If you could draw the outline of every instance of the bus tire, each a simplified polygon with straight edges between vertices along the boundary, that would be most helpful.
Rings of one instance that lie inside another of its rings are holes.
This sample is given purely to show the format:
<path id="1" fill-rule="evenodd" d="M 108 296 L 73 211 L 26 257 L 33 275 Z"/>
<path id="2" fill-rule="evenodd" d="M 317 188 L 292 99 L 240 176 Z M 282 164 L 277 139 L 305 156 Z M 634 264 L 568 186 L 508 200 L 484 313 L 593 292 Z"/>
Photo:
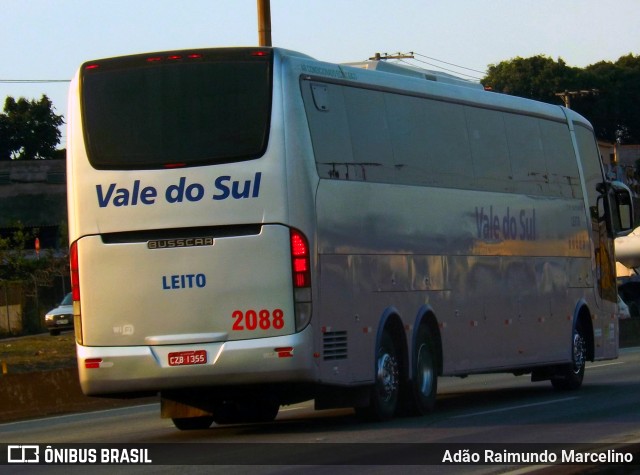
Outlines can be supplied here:
<path id="1" fill-rule="evenodd" d="M 572 344 L 572 363 L 563 367 L 555 376 L 551 378 L 551 384 L 555 389 L 564 390 L 575 390 L 580 388 L 583 381 L 587 356 L 587 343 L 581 323 L 577 323 L 573 331 Z"/>
<path id="2" fill-rule="evenodd" d="M 433 411 L 435 406 L 437 391 L 437 383 L 438 361 L 433 337 L 427 325 L 421 325 L 416 338 L 413 356 L 413 377 L 411 381 L 412 411 L 415 415 L 425 415 Z"/>
<path id="3" fill-rule="evenodd" d="M 201 430 L 209 428 L 213 422 L 214 418 L 210 416 L 199 416 L 201 417 L 181 418 L 173 418 L 172 420 L 176 428 L 180 430 Z"/>
<path id="4" fill-rule="evenodd" d="M 375 365 L 375 383 L 370 387 L 369 401 L 369 405 L 365 407 L 356 407 L 356 413 L 359 417 L 368 421 L 384 421 L 392 418 L 396 410 L 398 404 L 400 381 L 400 362 L 397 347 L 391 335 L 386 330 L 382 335 L 376 352 Z"/>

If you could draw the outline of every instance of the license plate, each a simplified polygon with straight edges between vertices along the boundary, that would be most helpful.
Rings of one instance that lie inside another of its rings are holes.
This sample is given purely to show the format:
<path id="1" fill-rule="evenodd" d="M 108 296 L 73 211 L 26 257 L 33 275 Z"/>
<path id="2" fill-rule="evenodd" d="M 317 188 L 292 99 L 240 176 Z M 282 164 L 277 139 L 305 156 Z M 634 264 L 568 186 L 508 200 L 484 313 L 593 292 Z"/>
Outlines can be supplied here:
<path id="1" fill-rule="evenodd" d="M 192 351 L 173 352 L 168 354 L 168 360 L 169 366 L 195 365 L 207 363 L 207 355 L 206 350 L 196 350 Z"/>
<path id="2" fill-rule="evenodd" d="M 61 319 L 56 322 L 57 325 L 65 325 L 69 323 L 69 320 L 67 319 Z"/>

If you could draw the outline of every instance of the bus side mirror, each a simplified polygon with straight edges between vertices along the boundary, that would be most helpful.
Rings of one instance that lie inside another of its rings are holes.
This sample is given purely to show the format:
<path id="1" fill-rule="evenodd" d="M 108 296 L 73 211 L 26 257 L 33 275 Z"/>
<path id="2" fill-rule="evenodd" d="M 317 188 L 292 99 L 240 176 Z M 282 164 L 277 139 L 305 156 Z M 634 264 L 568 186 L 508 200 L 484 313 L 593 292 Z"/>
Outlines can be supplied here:
<path id="1" fill-rule="evenodd" d="M 627 234 L 634 229 L 634 211 L 633 207 L 632 194 L 629 188 L 621 182 L 617 181 L 613 181 L 609 183 L 609 195 L 612 199 L 611 208 L 613 208 L 611 213 L 612 223 L 612 229 L 615 236 L 622 236 Z"/>

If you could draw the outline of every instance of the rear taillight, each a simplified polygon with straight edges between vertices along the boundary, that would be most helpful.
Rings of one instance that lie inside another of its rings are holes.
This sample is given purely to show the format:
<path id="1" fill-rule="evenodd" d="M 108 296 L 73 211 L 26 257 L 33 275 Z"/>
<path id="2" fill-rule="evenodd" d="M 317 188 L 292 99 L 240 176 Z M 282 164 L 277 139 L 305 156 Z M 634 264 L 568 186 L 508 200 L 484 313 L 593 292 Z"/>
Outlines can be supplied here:
<path id="1" fill-rule="evenodd" d="M 311 318 L 311 312 L 312 308 L 311 301 L 311 274 L 310 251 L 308 242 L 305 236 L 298 230 L 292 229 L 290 232 L 290 241 L 292 272 L 292 276 L 294 295 L 296 331 L 300 331 L 307 326 Z"/>
<path id="2" fill-rule="evenodd" d="M 307 241 L 303 234 L 296 230 L 291 230 L 291 254 L 293 270 L 293 278 L 294 288 L 299 288 L 310 287 L 310 268 L 309 249 Z"/>
<path id="3" fill-rule="evenodd" d="M 70 279 L 71 277 L 72 295 L 73 301 L 79 301 L 80 299 L 79 271 L 78 260 L 77 242 L 74 242 L 70 248 Z"/>
<path id="4" fill-rule="evenodd" d="M 82 334 L 81 309 L 80 294 L 79 264 L 77 242 L 74 242 L 70 248 L 70 273 L 72 292 L 75 336 L 77 343 L 81 344 L 83 343 Z"/>

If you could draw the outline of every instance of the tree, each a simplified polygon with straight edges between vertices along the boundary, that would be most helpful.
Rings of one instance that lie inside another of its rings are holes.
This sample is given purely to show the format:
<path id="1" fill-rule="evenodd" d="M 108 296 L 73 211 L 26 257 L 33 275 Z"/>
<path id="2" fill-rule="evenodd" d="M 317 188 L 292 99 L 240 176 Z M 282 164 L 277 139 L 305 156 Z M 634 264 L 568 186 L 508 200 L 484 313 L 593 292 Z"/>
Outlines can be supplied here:
<path id="1" fill-rule="evenodd" d="M 577 101 L 574 108 L 592 121 L 598 136 L 611 142 L 616 141 L 622 143 L 640 143 L 640 113 L 636 104 L 640 98 L 640 57 L 629 55 L 621 57 L 616 63 L 606 62 L 601 62 L 585 67 L 583 74 L 584 79 L 583 84 L 592 84 L 599 92 L 598 96 L 590 101 L 584 98 Z"/>
<path id="2" fill-rule="evenodd" d="M 577 68 L 568 67 L 560 57 L 557 62 L 543 55 L 539 55 L 528 58 L 517 57 L 511 60 L 502 62 L 496 65 L 489 65 L 488 73 L 482 82 L 485 86 L 490 85 L 496 91 L 546 102 L 558 102 L 555 93 L 568 87 L 573 87 L 577 73 Z"/>
<path id="3" fill-rule="evenodd" d="M 0 160 L 25 159 L 50 159 L 56 157 L 56 147 L 60 142 L 61 133 L 59 127 L 64 123 L 63 116 L 54 114 L 52 102 L 46 95 L 42 95 L 39 101 L 21 98 L 16 101 L 13 97 L 9 96 L 5 99 L 4 112 L 0 114 Z"/>
<path id="4" fill-rule="evenodd" d="M 36 259 L 34 255 L 34 243 L 39 229 L 28 230 L 21 221 L 16 221 L 0 235 L 0 281 L 10 281 L 31 280 L 33 275 L 41 272 L 58 275 L 62 275 L 68 261 L 68 256 L 56 255 L 52 249 L 44 250 Z"/>
<path id="5" fill-rule="evenodd" d="M 25 251 L 27 243 L 30 238 L 29 234 L 26 232 L 22 223 L 16 223 L 15 227 L 11 235 L 6 237 L 0 236 L 0 279 L 5 280 L 16 280 L 24 277 L 30 264 L 25 255 Z"/>
<path id="6" fill-rule="evenodd" d="M 578 95 L 571 98 L 571 107 L 591 121 L 599 138 L 612 142 L 617 141 L 623 143 L 640 143 L 640 110 L 637 105 L 640 94 L 640 57 L 630 54 L 620 58 L 616 63 L 600 62 L 583 69 L 568 67 L 560 57 L 557 62 L 544 56 L 536 56 L 529 58 L 517 58 L 494 65 L 490 65 L 487 76 L 481 82 L 486 86 L 491 86 L 493 90 L 556 104 L 562 104 L 561 99 L 555 94 L 567 91 L 597 91 L 597 94 Z"/>

